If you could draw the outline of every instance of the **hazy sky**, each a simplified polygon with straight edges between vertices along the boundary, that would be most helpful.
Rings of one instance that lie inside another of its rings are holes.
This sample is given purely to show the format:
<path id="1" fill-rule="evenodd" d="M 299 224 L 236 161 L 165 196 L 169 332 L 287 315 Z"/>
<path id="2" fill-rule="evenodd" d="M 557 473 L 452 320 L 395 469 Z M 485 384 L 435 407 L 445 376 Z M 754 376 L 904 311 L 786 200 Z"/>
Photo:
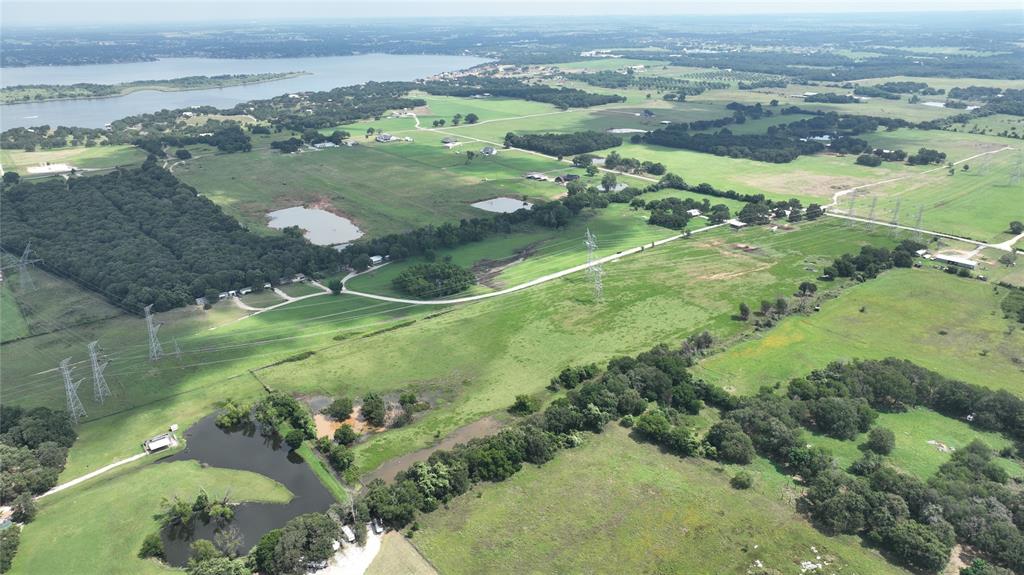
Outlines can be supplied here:
<path id="1" fill-rule="evenodd" d="M 298 20 L 342 20 L 352 18 L 389 18 L 443 16 L 481 17 L 547 15 L 601 15 L 624 14 L 639 16 L 658 14 L 744 14 L 767 13 L 916 11 L 921 12 L 979 10 L 1021 10 L 1021 0 L 843 0 L 740 0 L 713 2 L 705 0 L 629 0 L 614 2 L 601 0 L 332 0 L 99 0 L 0 0 L 0 18 L 6 26 L 79 23 L 83 24 L 144 22 L 149 23 L 172 22 Z"/>

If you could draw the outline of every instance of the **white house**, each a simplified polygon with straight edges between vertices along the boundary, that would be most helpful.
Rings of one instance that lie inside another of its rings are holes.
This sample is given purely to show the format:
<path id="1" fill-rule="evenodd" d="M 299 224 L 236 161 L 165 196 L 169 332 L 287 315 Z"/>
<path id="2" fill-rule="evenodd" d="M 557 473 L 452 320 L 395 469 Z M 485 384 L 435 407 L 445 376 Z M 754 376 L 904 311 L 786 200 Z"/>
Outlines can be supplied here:
<path id="1" fill-rule="evenodd" d="M 693 217 L 697 217 L 701 215 L 701 211 L 697 209 L 690 209 L 686 212 L 688 216 Z"/>
<path id="2" fill-rule="evenodd" d="M 370 256 L 370 260 L 371 266 L 376 266 L 381 265 L 384 261 L 384 257 L 383 257 L 379 255 L 373 255 L 375 256 Z"/>
<path id="3" fill-rule="evenodd" d="M 933 257 L 935 261 L 946 263 L 953 266 L 969 269 L 975 269 L 977 265 L 977 262 L 968 258 L 955 255 L 949 255 L 937 254 Z"/>

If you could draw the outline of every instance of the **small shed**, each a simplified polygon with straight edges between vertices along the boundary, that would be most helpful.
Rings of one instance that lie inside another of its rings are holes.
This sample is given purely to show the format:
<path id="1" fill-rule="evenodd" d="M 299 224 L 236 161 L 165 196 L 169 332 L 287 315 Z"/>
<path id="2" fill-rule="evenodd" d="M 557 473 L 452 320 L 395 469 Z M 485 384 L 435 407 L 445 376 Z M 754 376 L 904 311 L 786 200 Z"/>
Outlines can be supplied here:
<path id="1" fill-rule="evenodd" d="M 145 450 L 150 453 L 158 452 L 166 449 L 172 446 L 173 443 L 171 434 L 162 434 L 146 440 L 143 444 Z"/>
<path id="2" fill-rule="evenodd" d="M 370 256 L 370 260 L 371 266 L 376 266 L 381 265 L 384 261 L 384 257 L 379 255 L 373 255 L 375 256 Z"/>

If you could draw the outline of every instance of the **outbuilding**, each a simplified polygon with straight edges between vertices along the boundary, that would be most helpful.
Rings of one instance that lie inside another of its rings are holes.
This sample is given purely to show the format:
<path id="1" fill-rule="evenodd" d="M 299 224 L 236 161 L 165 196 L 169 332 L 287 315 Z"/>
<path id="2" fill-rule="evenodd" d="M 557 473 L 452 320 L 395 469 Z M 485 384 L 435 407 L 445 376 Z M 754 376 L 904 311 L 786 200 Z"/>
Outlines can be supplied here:
<path id="1" fill-rule="evenodd" d="M 698 209 L 690 209 L 686 212 L 688 216 L 693 217 L 697 217 L 701 215 L 701 211 Z"/>
<path id="2" fill-rule="evenodd" d="M 167 449 L 173 445 L 173 439 L 171 434 L 166 433 L 151 438 L 143 443 L 143 447 L 147 452 L 152 453 L 161 451 Z"/>
<path id="3" fill-rule="evenodd" d="M 737 219 L 731 219 L 726 221 L 729 226 L 734 229 L 740 229 L 747 226 L 747 224 Z"/>
<path id="4" fill-rule="evenodd" d="M 482 148 L 481 153 L 486 156 L 491 156 L 496 155 L 497 151 L 494 147 L 490 146 L 485 146 L 487 147 Z"/>
<path id="5" fill-rule="evenodd" d="M 384 257 L 379 255 L 373 255 L 375 256 L 370 256 L 370 260 L 371 266 L 377 266 L 381 265 L 384 261 Z"/>
<path id="6" fill-rule="evenodd" d="M 940 262 L 945 263 L 950 265 L 967 269 L 975 269 L 977 266 L 977 262 L 965 257 L 954 255 L 935 254 L 934 260 Z"/>
<path id="7" fill-rule="evenodd" d="M 351 528 L 347 525 L 342 525 L 341 529 L 344 540 L 349 543 L 355 543 L 356 539 L 355 535 Z"/>

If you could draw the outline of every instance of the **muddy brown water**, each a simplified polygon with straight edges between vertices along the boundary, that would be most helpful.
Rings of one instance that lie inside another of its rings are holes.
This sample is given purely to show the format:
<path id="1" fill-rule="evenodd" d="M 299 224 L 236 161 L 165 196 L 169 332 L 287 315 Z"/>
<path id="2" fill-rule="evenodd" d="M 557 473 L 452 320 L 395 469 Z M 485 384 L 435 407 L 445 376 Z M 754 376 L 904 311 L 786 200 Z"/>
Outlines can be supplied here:
<path id="1" fill-rule="evenodd" d="M 431 454 L 440 449 L 450 449 L 459 444 L 468 442 L 469 440 L 494 434 L 502 427 L 502 423 L 493 417 L 488 416 L 457 429 L 443 439 L 437 444 L 388 461 L 362 478 L 364 484 L 378 478 L 388 482 L 393 481 L 398 473 L 418 462 L 427 460 Z"/>

